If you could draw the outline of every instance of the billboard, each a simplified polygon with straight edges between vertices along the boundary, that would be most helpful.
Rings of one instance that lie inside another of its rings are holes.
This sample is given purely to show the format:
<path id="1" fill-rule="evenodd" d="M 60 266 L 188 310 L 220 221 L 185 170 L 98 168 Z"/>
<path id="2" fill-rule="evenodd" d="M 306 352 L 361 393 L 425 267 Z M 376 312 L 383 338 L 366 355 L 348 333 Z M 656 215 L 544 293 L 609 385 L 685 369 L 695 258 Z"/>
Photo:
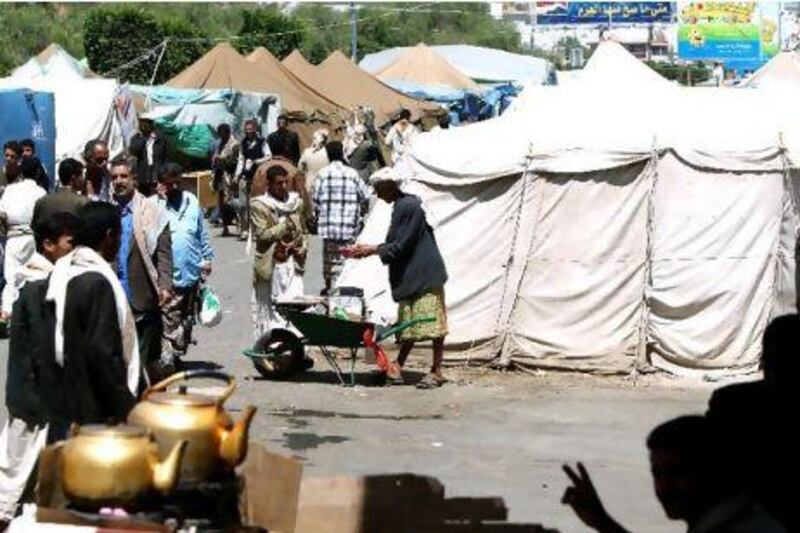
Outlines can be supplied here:
<path id="1" fill-rule="evenodd" d="M 688 60 L 712 60 L 728 62 L 758 62 L 764 60 L 764 51 L 769 52 L 770 47 L 776 48 L 773 44 L 776 25 L 772 23 L 773 29 L 768 25 L 762 24 L 757 2 L 688 2 L 681 4 L 679 15 L 678 42 L 678 54 L 680 58 Z"/>
<path id="2" fill-rule="evenodd" d="M 673 21 L 673 2 L 536 2 L 536 23 L 544 25 L 593 24 L 635 24 L 668 23 Z"/>

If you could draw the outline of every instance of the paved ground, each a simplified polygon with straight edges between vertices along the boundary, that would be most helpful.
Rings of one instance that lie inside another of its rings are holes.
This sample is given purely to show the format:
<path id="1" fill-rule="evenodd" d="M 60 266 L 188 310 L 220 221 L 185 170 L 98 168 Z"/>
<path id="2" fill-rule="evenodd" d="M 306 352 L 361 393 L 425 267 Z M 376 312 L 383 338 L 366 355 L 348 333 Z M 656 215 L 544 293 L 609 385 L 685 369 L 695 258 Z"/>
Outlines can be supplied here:
<path id="1" fill-rule="evenodd" d="M 198 329 L 199 346 L 194 347 L 188 359 L 191 366 L 221 367 L 239 379 L 239 388 L 228 404 L 237 411 L 250 402 L 259 408 L 250 436 L 271 448 L 303 459 L 308 475 L 411 472 L 436 476 L 444 483 L 450 496 L 503 496 L 509 506 L 512 520 L 541 523 L 565 531 L 585 531 L 559 501 L 566 482 L 560 466 L 565 461 L 583 460 L 587 464 L 610 511 L 637 532 L 681 532 L 683 525 L 667 522 L 657 503 L 650 484 L 644 438 L 653 425 L 676 415 L 702 411 L 711 388 L 689 388 L 670 382 L 645 382 L 635 386 L 626 379 L 564 374 L 521 375 L 477 369 L 453 368 L 448 371 L 454 382 L 437 391 L 418 391 L 412 387 L 378 388 L 361 385 L 354 388 L 339 387 L 322 361 L 300 382 L 283 383 L 260 380 L 249 361 L 238 353 L 250 343 L 249 308 L 250 262 L 235 239 L 214 239 L 218 258 L 212 282 L 221 296 L 225 312 L 223 324 L 211 330 Z M 313 248 L 308 287 L 319 290 L 319 246 Z M 414 359 L 420 377 L 426 360 L 424 356 Z M 0 344 L 0 357 L 6 357 L 6 342 Z"/>

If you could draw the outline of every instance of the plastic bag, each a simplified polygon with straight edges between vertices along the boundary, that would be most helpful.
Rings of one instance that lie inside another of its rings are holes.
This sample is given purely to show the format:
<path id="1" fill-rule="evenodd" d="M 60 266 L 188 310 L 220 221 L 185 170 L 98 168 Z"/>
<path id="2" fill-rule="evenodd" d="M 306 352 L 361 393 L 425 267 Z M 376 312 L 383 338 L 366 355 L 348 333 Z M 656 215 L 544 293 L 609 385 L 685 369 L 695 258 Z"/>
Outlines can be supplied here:
<path id="1" fill-rule="evenodd" d="M 200 296 L 201 302 L 198 320 L 201 325 L 208 328 L 214 327 L 220 323 L 222 318 L 222 310 L 220 300 L 210 287 L 206 286 L 202 288 Z"/>

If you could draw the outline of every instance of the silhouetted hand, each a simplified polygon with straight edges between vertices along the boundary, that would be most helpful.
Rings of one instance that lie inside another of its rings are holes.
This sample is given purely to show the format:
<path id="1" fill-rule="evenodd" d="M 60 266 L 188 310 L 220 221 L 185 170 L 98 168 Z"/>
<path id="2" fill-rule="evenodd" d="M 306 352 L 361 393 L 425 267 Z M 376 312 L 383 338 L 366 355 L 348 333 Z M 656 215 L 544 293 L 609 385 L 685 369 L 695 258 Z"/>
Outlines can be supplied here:
<path id="1" fill-rule="evenodd" d="M 610 517 L 603 505 L 588 473 L 583 464 L 578 461 L 576 473 L 569 465 L 563 465 L 563 469 L 573 484 L 566 489 L 562 498 L 562 503 L 570 506 L 581 521 L 591 528 L 603 533 L 624 532 L 624 528 Z"/>

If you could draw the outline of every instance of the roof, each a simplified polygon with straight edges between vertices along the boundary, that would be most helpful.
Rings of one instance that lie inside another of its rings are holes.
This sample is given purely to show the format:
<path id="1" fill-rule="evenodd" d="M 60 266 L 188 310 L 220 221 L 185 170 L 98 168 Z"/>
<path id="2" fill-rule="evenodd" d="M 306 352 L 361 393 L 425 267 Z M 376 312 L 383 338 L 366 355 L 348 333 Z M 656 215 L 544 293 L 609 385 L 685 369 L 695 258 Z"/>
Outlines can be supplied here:
<path id="1" fill-rule="evenodd" d="M 341 108 L 303 83 L 282 66 L 267 50 L 263 49 L 249 61 L 239 54 L 228 42 L 219 44 L 190 66 L 167 82 L 166 86 L 176 88 L 213 89 L 232 89 L 248 92 L 276 94 L 280 96 L 283 111 L 289 113 L 298 113 L 313 114 L 317 112 L 328 114 L 339 112 Z"/>
<path id="2" fill-rule="evenodd" d="M 375 74 L 383 82 L 398 82 L 428 87 L 445 87 L 457 89 L 479 90 L 478 85 L 471 79 L 459 71 L 445 59 L 434 50 L 421 42 L 416 46 L 408 50 L 393 62 Z"/>
<path id="3" fill-rule="evenodd" d="M 535 57 L 507 52 L 502 50 L 465 44 L 437 45 L 430 47 L 465 75 L 479 82 L 491 83 L 512 81 L 517 83 L 539 85 L 547 82 L 552 66 L 548 61 Z M 375 73 L 383 69 L 411 48 L 409 47 L 398 47 L 366 55 L 359 65 L 368 72 Z"/>
<path id="4" fill-rule="evenodd" d="M 315 66 L 306 59 L 298 49 L 294 49 L 287 57 L 283 59 L 282 64 L 296 75 L 302 79 L 308 76 L 313 76 Z"/>
<path id="5" fill-rule="evenodd" d="M 417 119 L 427 115 L 437 115 L 443 112 L 439 106 L 411 98 L 391 88 L 357 66 L 341 52 L 336 50 L 323 62 L 315 67 L 306 61 L 299 52 L 292 54 L 284 60 L 284 64 L 297 76 L 332 100 L 351 109 L 360 106 L 370 106 L 375 114 L 376 124 L 380 126 L 388 122 L 393 114 L 400 108 L 408 109 L 412 114 L 412 118 Z"/>
<path id="6" fill-rule="evenodd" d="M 31 58 L 24 64 L 14 70 L 12 76 L 19 78 L 33 79 L 40 77 L 48 77 L 57 76 L 61 78 L 94 78 L 98 76 L 81 62 L 72 56 L 56 43 L 51 43 L 37 55 Z"/>
<path id="7" fill-rule="evenodd" d="M 753 74 L 752 78 L 747 83 L 747 87 L 770 88 L 782 88 L 790 89 L 800 87 L 800 56 L 797 52 L 785 51 L 778 54 L 766 64 Z"/>

